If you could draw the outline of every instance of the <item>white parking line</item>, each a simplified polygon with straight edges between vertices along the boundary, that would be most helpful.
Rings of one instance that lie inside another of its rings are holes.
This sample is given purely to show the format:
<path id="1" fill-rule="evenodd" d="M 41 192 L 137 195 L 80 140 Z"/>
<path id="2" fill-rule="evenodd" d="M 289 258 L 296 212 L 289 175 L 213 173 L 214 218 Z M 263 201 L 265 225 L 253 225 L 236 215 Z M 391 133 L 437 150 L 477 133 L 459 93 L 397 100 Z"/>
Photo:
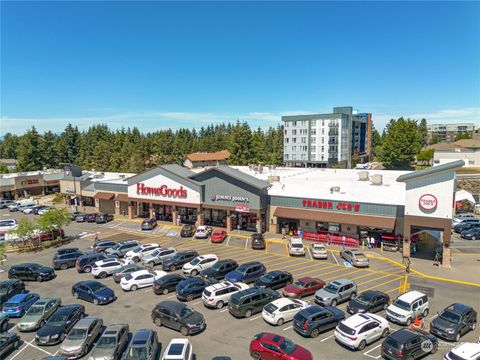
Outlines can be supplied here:
<path id="1" fill-rule="evenodd" d="M 219 312 L 224 312 L 228 311 L 228 308 L 224 309 Z"/>
<path id="2" fill-rule="evenodd" d="M 284 327 L 283 331 L 286 331 L 292 328 L 293 328 L 293 326 L 289 326 L 285 328 Z"/>
<path id="3" fill-rule="evenodd" d="M 339 265 L 339 263 L 334 253 L 335 252 L 331 252 L 331 254 L 333 257 L 337 265 Z"/>
<path id="4" fill-rule="evenodd" d="M 245 249 L 249 248 L 248 247 L 248 243 L 249 239 L 247 237 L 245 245 Z"/>
<path id="5" fill-rule="evenodd" d="M 198 301 L 192 304 L 192 305 L 196 305 L 202 303 L 202 300 L 201 300 L 199 301 Z"/>
<path id="6" fill-rule="evenodd" d="M 374 350 L 379 349 L 377 348 L 381 347 L 381 344 L 373 348 L 368 350 L 369 351 L 367 351 L 362 354 L 372 358 L 377 359 L 381 357 L 381 354 L 377 356 L 370 355 L 369 353 Z"/>
<path id="7" fill-rule="evenodd" d="M 176 294 L 173 294 L 167 297 L 168 299 L 172 298 L 176 296 Z"/>
<path id="8" fill-rule="evenodd" d="M 25 342 L 23 347 L 17 351 L 15 355 L 11 357 L 11 360 L 15 359 L 18 355 L 30 345 L 34 340 L 29 341 L 31 342 Z"/>
<path id="9" fill-rule="evenodd" d="M 319 341 L 323 342 L 333 337 L 334 335 L 333 334 L 329 336 Z"/>
<path id="10" fill-rule="evenodd" d="M 225 245 L 228 246 L 230 238 L 231 238 L 231 236 L 227 236 L 227 240 Z"/>
<path id="11" fill-rule="evenodd" d="M 310 246 L 309 248 L 308 246 L 306 254 L 306 258 L 310 259 L 308 260 L 313 260 L 313 256 L 311 250 Z"/>
<path id="12" fill-rule="evenodd" d="M 251 318 L 250 321 L 253 321 L 258 319 L 262 317 L 262 315 L 258 315 L 258 316 Z"/>
<path id="13" fill-rule="evenodd" d="M 53 354 L 33 344 L 32 343 L 31 341 L 29 344 L 28 342 L 28 346 L 30 346 L 36 349 L 41 351 L 50 356 L 54 355 Z"/>

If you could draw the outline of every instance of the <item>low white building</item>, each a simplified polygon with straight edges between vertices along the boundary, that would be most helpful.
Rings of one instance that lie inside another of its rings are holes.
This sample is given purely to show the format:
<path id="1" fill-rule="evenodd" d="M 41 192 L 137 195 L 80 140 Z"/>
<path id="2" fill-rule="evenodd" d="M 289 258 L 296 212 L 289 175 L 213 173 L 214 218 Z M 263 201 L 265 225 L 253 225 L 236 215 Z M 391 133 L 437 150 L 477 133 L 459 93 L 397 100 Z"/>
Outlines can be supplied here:
<path id="1" fill-rule="evenodd" d="M 476 168 L 480 167 L 480 142 L 475 140 L 467 139 L 463 140 L 460 140 L 451 144 L 439 144 L 438 149 L 433 146 L 434 150 L 434 155 L 433 164 L 434 166 L 443 164 L 459 160 L 463 160 L 465 164 L 464 167 L 469 168 Z"/>

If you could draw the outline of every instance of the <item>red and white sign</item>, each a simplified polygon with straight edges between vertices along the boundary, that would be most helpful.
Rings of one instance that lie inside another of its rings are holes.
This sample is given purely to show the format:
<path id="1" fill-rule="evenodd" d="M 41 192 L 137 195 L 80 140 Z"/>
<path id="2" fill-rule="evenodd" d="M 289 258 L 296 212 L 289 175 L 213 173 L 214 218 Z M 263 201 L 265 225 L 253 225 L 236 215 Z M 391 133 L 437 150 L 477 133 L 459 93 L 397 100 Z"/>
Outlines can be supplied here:
<path id="1" fill-rule="evenodd" d="M 235 211 L 238 212 L 244 213 L 248 213 L 250 212 L 250 208 L 247 206 L 242 205 L 239 205 L 235 206 Z"/>
<path id="2" fill-rule="evenodd" d="M 419 202 L 419 207 L 423 210 L 427 211 L 431 211 L 437 208 L 438 203 L 437 199 L 434 195 L 430 194 L 425 194 L 420 197 Z"/>
<path id="3" fill-rule="evenodd" d="M 147 186 L 143 183 L 136 183 L 137 191 L 137 195 L 147 195 L 160 196 L 176 198 L 187 198 L 187 190 L 181 186 L 177 189 L 173 188 L 169 188 L 167 185 L 163 185 L 156 187 Z"/>

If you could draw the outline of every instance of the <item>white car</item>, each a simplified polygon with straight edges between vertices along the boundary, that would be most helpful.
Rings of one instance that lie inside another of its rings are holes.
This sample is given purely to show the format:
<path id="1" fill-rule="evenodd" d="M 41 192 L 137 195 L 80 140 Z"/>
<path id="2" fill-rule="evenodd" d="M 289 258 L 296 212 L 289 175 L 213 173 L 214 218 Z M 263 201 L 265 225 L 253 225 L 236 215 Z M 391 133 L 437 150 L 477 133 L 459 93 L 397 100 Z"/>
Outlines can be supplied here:
<path id="1" fill-rule="evenodd" d="M 207 254 L 202 256 L 198 256 L 188 263 L 184 264 L 182 268 L 184 274 L 188 274 L 194 276 L 198 275 L 201 271 L 206 269 L 212 266 L 218 261 L 218 257 L 214 254 Z"/>
<path id="2" fill-rule="evenodd" d="M 480 343 L 469 343 L 465 342 L 467 343 L 462 343 L 458 345 L 451 350 L 444 356 L 444 360 L 476 360 L 480 359 Z"/>
<path id="3" fill-rule="evenodd" d="M 193 353 L 192 346 L 188 339 L 172 339 L 167 346 L 162 356 L 161 360 L 193 360 Z"/>
<path id="4" fill-rule="evenodd" d="M 16 220 L 14 219 L 7 219 L 3 220 L 0 220 L 0 235 L 4 235 L 7 231 L 16 229 L 18 226 L 18 224 Z"/>
<path id="5" fill-rule="evenodd" d="M 297 255 L 302 256 L 306 255 L 305 254 L 305 247 L 301 238 L 297 237 L 291 237 L 288 243 L 288 250 L 290 255 L 293 256 Z"/>
<path id="6" fill-rule="evenodd" d="M 194 235 L 195 238 L 198 239 L 204 239 L 208 238 L 209 234 L 207 227 L 208 226 L 198 226 Z"/>
<path id="7" fill-rule="evenodd" d="M 248 289 L 250 287 L 246 284 L 241 282 L 232 283 L 232 282 L 226 281 L 212 285 L 205 288 L 202 294 L 202 301 L 206 307 L 215 307 L 219 309 L 223 307 L 229 300 L 232 295 L 240 291 Z"/>
<path id="8" fill-rule="evenodd" d="M 31 205 L 33 206 L 29 206 L 25 208 L 24 208 L 22 212 L 25 214 L 31 214 L 33 211 L 35 207 L 39 207 L 39 205 Z"/>
<path id="9" fill-rule="evenodd" d="M 126 265 L 133 264 L 133 261 L 129 260 L 124 260 L 116 259 L 114 260 L 110 258 L 108 259 L 102 260 L 95 262 L 92 266 L 92 270 L 91 272 L 94 277 L 99 278 L 104 278 L 108 275 L 111 275 L 122 267 Z"/>
<path id="10" fill-rule="evenodd" d="M 336 340 L 345 345 L 353 349 L 363 350 L 367 344 L 372 343 L 378 339 L 387 337 L 390 332 L 390 326 L 388 321 L 379 315 L 368 313 L 359 313 L 354 315 L 353 315 L 339 323 L 334 332 Z"/>
<path id="11" fill-rule="evenodd" d="M 145 255 L 149 255 L 159 248 L 161 247 L 157 244 L 155 243 L 152 243 L 148 244 L 143 244 L 136 247 L 131 250 L 128 251 L 125 255 L 125 259 L 131 260 L 135 262 L 138 262 L 142 260 L 142 259 Z"/>
<path id="12" fill-rule="evenodd" d="M 310 306 L 307 302 L 301 300 L 288 298 L 280 298 L 273 301 L 264 306 L 262 313 L 262 316 L 265 321 L 273 325 L 282 325 L 286 322 L 293 320 L 294 316 L 300 311 Z"/>
<path id="13" fill-rule="evenodd" d="M 322 244 L 315 243 L 311 245 L 312 256 L 313 258 L 318 259 L 328 259 L 328 254 L 326 249 L 324 245 Z"/>
<path id="14" fill-rule="evenodd" d="M 139 270 L 126 275 L 121 279 L 120 284 L 122 289 L 126 291 L 134 291 L 140 288 L 151 286 L 153 286 L 154 281 L 168 274 L 163 271 L 158 270 L 154 271 L 143 270 Z"/>
<path id="15" fill-rule="evenodd" d="M 51 208 L 52 207 L 47 207 L 43 208 L 38 211 L 38 215 L 43 215 L 47 213 Z"/>

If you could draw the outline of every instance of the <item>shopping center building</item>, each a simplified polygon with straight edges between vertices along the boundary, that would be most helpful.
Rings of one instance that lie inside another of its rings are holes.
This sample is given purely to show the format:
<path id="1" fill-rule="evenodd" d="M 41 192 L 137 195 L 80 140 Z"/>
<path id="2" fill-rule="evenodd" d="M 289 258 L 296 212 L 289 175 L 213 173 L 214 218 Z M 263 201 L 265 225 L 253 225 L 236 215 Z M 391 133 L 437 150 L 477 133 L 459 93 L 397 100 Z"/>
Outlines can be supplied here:
<path id="1" fill-rule="evenodd" d="M 454 210 L 455 170 L 463 165 L 463 161 L 455 161 L 425 170 L 412 172 L 404 171 L 265 167 L 260 166 L 240 167 L 218 166 L 194 171 L 175 164 L 162 165 L 139 174 L 83 173 L 76 178 L 66 177 L 61 181 L 61 190 L 67 199 L 81 196 L 83 206 L 94 206 L 96 211 L 108 212 L 127 217 L 153 217 L 176 225 L 183 224 L 211 225 L 225 228 L 229 230 L 266 231 L 277 233 L 302 232 L 306 234 L 329 234 L 359 241 L 366 235 L 384 239 L 402 239 L 404 256 L 410 254 L 410 240 L 423 231 L 433 234 L 435 239 L 426 238 L 424 246 L 433 248 L 443 244 L 444 256 L 449 253 L 452 214 Z"/>

